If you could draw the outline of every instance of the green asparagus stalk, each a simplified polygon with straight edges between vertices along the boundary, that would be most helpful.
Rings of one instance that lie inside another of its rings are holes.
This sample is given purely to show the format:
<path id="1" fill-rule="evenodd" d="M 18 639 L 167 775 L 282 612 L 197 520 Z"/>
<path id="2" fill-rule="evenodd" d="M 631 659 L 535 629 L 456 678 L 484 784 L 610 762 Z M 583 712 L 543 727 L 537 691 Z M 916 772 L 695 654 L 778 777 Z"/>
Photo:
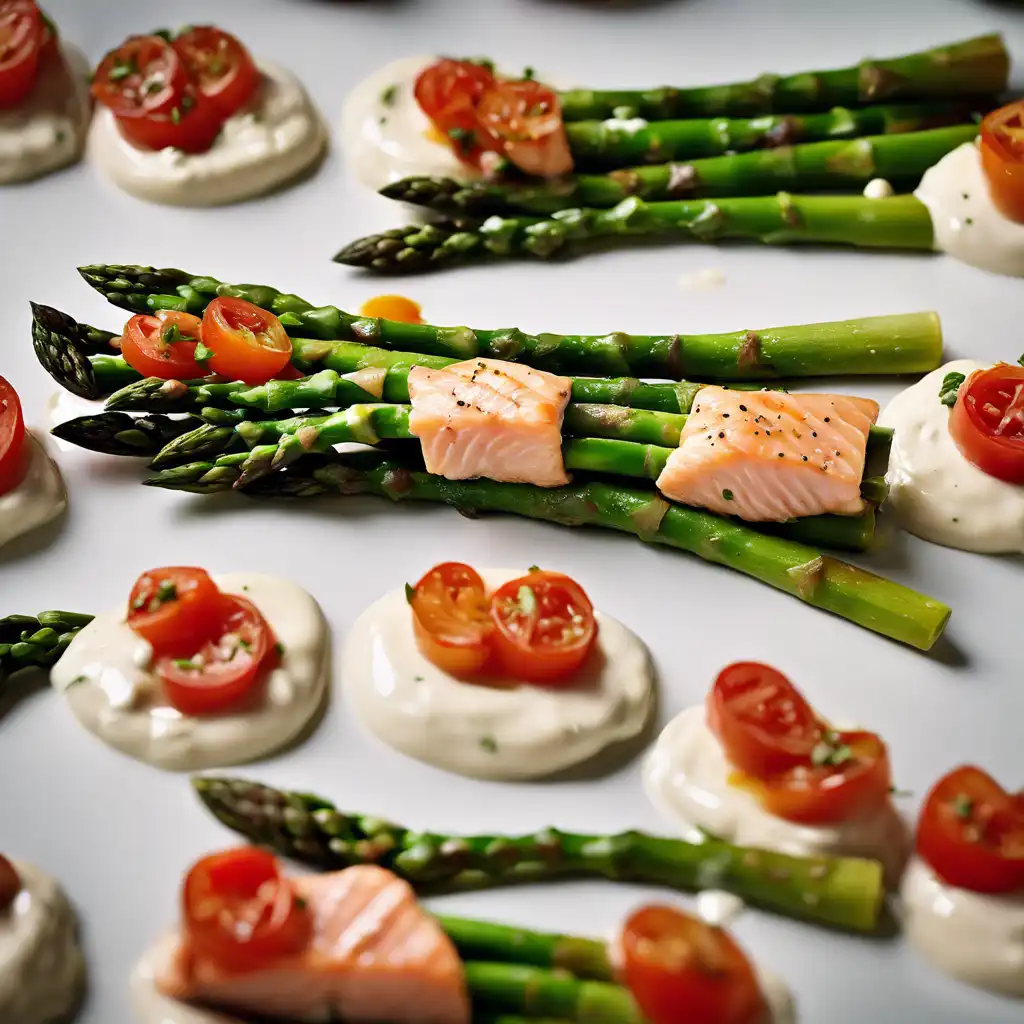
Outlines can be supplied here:
<path id="1" fill-rule="evenodd" d="M 474 1010 L 513 1012 L 524 1014 L 528 1018 L 552 1016 L 566 1020 L 607 1024 L 647 1024 L 629 989 L 609 982 L 581 980 L 567 973 L 550 971 L 526 965 L 469 961 L 464 964 L 464 973 Z"/>
<path id="2" fill-rule="evenodd" d="M 162 450 L 176 439 L 207 425 L 201 417 L 193 416 L 175 419 L 162 415 L 133 417 L 125 413 L 106 413 L 77 417 L 55 426 L 51 431 L 56 437 L 91 451 L 112 455 L 135 456 L 149 456 Z"/>
<path id="3" fill-rule="evenodd" d="M 486 1011 L 474 1011 L 472 1019 L 473 1024 L 572 1024 L 564 1019 L 546 1017 L 542 1018 L 534 1017 L 524 1017 L 519 1015 L 500 1013 L 493 1013 Z"/>
<path id="4" fill-rule="evenodd" d="M 941 328 L 934 312 L 710 335 L 631 335 L 619 331 L 599 336 L 543 334 L 531 335 L 517 329 L 475 330 L 463 327 L 447 328 L 354 317 L 332 306 L 315 308 L 297 296 L 283 294 L 267 286 L 233 285 L 176 271 L 128 266 L 93 266 L 79 269 L 84 279 L 114 304 L 136 311 L 175 307 L 198 315 L 219 294 L 242 297 L 279 315 L 293 338 L 296 364 L 307 373 L 327 366 L 343 374 L 368 366 L 428 365 L 437 365 L 424 356 L 464 359 L 481 356 L 518 361 L 556 372 L 617 377 L 621 376 L 739 380 L 849 374 L 922 373 L 934 369 L 941 361 Z M 357 357 L 335 345 L 325 349 L 297 339 L 306 337 L 332 341 L 351 338 L 380 347 Z M 388 360 L 379 349 L 404 349 L 397 362 Z M 612 403 L 607 397 L 576 395 L 575 400 Z M 874 205 L 859 215 L 895 200 L 861 200 Z M 880 219 L 894 228 L 898 218 L 886 213 Z M 812 198 L 810 212 L 816 217 L 821 197 Z M 776 199 L 730 200 L 773 204 Z M 879 208 L 898 212 L 901 202 Z M 853 202 L 850 197 L 836 197 L 840 204 Z M 385 393 L 384 400 L 405 400 Z"/>
<path id="5" fill-rule="evenodd" d="M 331 802 L 308 794 L 280 790 L 246 780 L 208 776 L 193 778 L 194 790 L 207 809 L 230 829 L 285 856 L 324 869 L 338 869 L 360 863 L 378 863 L 406 879 L 419 891 L 447 892 L 491 887 L 512 882 L 537 882 L 571 875 L 659 885 L 685 890 L 713 887 L 733 892 L 751 903 L 791 917 L 853 931 L 870 932 L 877 927 L 884 894 L 881 864 L 855 858 L 795 857 L 771 851 L 738 847 L 710 837 L 698 843 L 657 837 L 634 831 L 612 836 L 572 834 L 549 828 L 530 835 L 460 837 L 414 831 L 370 816 L 340 812 Z"/>
<path id="6" fill-rule="evenodd" d="M 530 256 L 546 259 L 571 253 L 584 243 L 648 236 L 707 243 L 730 239 L 750 239 L 772 244 L 811 243 L 928 251 L 933 247 L 933 226 L 928 208 L 911 194 L 871 200 L 862 196 L 792 195 L 781 191 L 777 196 L 748 197 L 649 203 L 632 196 L 610 209 L 573 208 L 558 211 L 548 218 L 526 215 L 492 216 L 483 221 L 447 220 L 393 229 L 348 243 L 335 257 L 336 262 L 381 273 L 414 273 L 495 258 Z"/>
<path id="7" fill-rule="evenodd" d="M 381 195 L 456 216 L 482 217 L 514 211 L 542 214 L 578 207 L 609 208 L 634 195 L 650 202 L 707 197 L 767 195 L 782 189 L 805 191 L 858 189 L 877 176 L 898 185 L 916 185 L 923 173 L 949 152 L 977 135 L 977 125 L 963 125 L 910 134 L 810 143 L 679 163 L 621 169 L 602 175 L 582 174 L 555 179 L 521 182 L 459 181 L 442 177 L 409 177 L 386 185 Z"/>
<path id="8" fill-rule="evenodd" d="M 645 122 L 641 120 L 598 120 L 570 122 L 565 127 L 576 170 L 608 170 L 640 164 L 657 164 L 672 160 L 687 160 L 824 140 L 851 139 L 865 136 L 914 132 L 973 120 L 970 104 L 944 101 L 922 104 L 880 105 L 854 109 L 836 107 L 826 113 L 769 115 L 748 119 L 710 118 Z"/>
<path id="9" fill-rule="evenodd" d="M 567 971 L 578 978 L 602 981 L 615 981 L 615 971 L 610 961 L 607 943 L 593 939 L 552 933 L 542 933 L 487 921 L 470 920 L 439 915 L 437 919 L 463 960 L 526 965 L 550 970 Z"/>
<path id="10" fill-rule="evenodd" d="M 822 111 L 838 105 L 857 106 L 884 101 L 909 101 L 951 97 L 988 97 L 1002 93 L 1007 87 L 1010 59 L 1000 35 L 989 35 L 887 60 L 867 60 L 848 68 L 783 76 L 763 75 L 751 81 L 716 86 L 688 88 L 665 87 L 646 90 L 572 90 L 560 93 L 563 119 L 573 121 L 620 116 L 639 116 L 652 120 L 689 117 L 746 116 L 776 112 Z"/>
<path id="11" fill-rule="evenodd" d="M 48 668 L 58 660 L 80 630 L 92 620 L 91 615 L 61 611 L 46 611 L 36 616 L 12 615 L 0 618 L 0 687 L 13 675 L 20 670 L 30 668 Z"/>
<path id="12" fill-rule="evenodd" d="M 725 519 L 697 509 L 669 503 L 650 490 L 602 480 L 581 479 L 568 486 L 549 489 L 484 480 L 454 481 L 410 469 L 400 461 L 369 452 L 309 454 L 280 472 L 265 476 L 244 492 L 255 497 L 311 497 L 321 494 L 372 494 L 397 500 L 431 501 L 448 504 L 470 515 L 482 512 L 506 512 L 573 526 L 593 525 L 630 533 L 644 540 L 681 549 L 746 574 L 810 604 L 893 639 L 926 650 L 934 646 L 952 612 L 946 605 L 864 570 L 825 556 L 815 549 L 783 538 L 766 535 L 737 520 Z M 154 486 L 177 488 L 173 468 L 146 482 Z"/>

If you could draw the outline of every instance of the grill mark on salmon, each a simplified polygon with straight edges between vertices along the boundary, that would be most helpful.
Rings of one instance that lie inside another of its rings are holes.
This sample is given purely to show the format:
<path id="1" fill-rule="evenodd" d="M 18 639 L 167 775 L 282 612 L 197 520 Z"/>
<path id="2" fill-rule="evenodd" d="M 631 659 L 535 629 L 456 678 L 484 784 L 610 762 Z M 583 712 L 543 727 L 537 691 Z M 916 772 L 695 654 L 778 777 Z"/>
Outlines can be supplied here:
<path id="1" fill-rule="evenodd" d="M 793 518 L 831 513 L 856 516 L 865 507 L 859 489 L 864 472 L 868 434 L 878 415 L 879 405 L 871 400 L 835 394 L 788 394 L 781 392 L 740 392 L 711 385 L 700 390 L 681 434 L 679 447 L 669 458 L 656 484 L 668 499 L 751 521 L 785 521 Z"/>
<path id="2" fill-rule="evenodd" d="M 454 480 L 484 477 L 497 481 L 529 483 L 548 488 L 569 483 L 562 455 L 561 421 L 571 393 L 571 379 L 502 360 L 477 358 L 436 370 L 416 365 L 409 371 L 408 386 L 412 408 L 409 419 L 409 431 L 420 440 L 427 471 Z"/>

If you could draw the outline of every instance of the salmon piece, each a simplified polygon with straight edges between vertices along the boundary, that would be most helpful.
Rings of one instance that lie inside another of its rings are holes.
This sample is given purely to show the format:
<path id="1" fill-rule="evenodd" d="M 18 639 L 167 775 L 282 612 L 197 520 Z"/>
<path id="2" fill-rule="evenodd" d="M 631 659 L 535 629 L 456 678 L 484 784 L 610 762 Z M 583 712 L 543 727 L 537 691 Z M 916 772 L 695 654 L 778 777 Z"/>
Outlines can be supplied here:
<path id="1" fill-rule="evenodd" d="M 306 950 L 254 971 L 227 972 L 210 959 L 193 952 L 183 936 L 164 971 L 155 978 L 158 991 L 171 998 L 300 1022 L 342 1021 L 365 1024 L 470 1024 L 470 1010 L 460 957 L 438 923 L 421 909 L 409 884 L 387 870 L 373 865 L 362 865 L 327 874 L 294 878 L 295 893 L 305 901 L 313 919 L 313 938 Z"/>
<path id="2" fill-rule="evenodd" d="M 750 521 L 785 521 L 793 518 L 828 513 L 855 515 L 865 508 L 859 489 L 864 470 L 868 433 L 880 410 L 873 400 L 832 394 L 787 394 L 779 391 L 741 392 L 710 385 L 700 390 L 681 434 L 679 447 L 671 454 L 656 484 L 664 495 L 673 500 Z"/>
<path id="3" fill-rule="evenodd" d="M 420 440 L 427 471 L 455 480 L 483 477 L 498 481 L 530 483 L 542 487 L 557 487 L 569 482 L 562 455 L 561 421 L 571 393 L 571 379 L 510 362 L 482 358 L 461 362 L 439 370 L 416 366 L 409 372 L 408 385 L 412 408 L 409 420 L 409 431 Z"/>

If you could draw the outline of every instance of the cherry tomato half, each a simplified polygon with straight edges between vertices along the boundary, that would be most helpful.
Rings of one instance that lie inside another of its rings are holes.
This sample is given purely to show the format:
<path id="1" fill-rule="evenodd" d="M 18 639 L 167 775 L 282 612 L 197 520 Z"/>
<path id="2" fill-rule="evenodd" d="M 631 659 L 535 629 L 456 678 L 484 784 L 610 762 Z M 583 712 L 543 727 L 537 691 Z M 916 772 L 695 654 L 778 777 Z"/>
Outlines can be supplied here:
<path id="1" fill-rule="evenodd" d="M 260 74 L 249 52 L 235 36 L 211 26 L 197 26 L 189 29 L 177 37 L 172 44 L 184 63 L 191 82 L 216 108 L 224 119 L 233 115 L 251 99 L 260 85 Z"/>
<path id="2" fill-rule="evenodd" d="M 387 294 L 373 297 L 362 304 L 360 311 L 360 315 L 367 318 L 378 318 L 398 322 L 413 324 L 422 324 L 421 307 L 414 301 L 404 296 Z"/>
<path id="3" fill-rule="evenodd" d="M 280 957 L 300 952 L 308 943 L 312 934 L 311 915 L 297 896 L 292 883 L 282 874 L 278 861 L 270 854 L 253 847 L 242 847 L 207 856 L 195 864 L 188 873 L 182 889 L 183 925 L 194 953 L 208 957 L 224 969 L 239 972 L 257 968 Z"/>
<path id="4" fill-rule="evenodd" d="M 201 319 L 188 313 L 162 310 L 155 315 L 137 314 L 129 319 L 122 337 L 122 355 L 131 367 L 144 376 L 166 379 L 190 380 L 205 376 L 208 371 L 193 357 L 200 337 Z"/>
<path id="5" fill-rule="evenodd" d="M 93 78 L 92 93 L 97 101 L 110 109 L 116 117 L 125 119 L 167 114 L 180 105 L 188 83 L 186 70 L 174 48 L 162 36 L 132 36 L 120 46 L 107 54 L 100 63 Z"/>
<path id="6" fill-rule="evenodd" d="M 642 908 L 630 916 L 624 925 L 621 938 L 623 977 L 645 1017 L 653 1024 L 679 1024 L 685 1020 L 701 1024 L 759 1024 L 764 1018 L 765 1004 L 753 967 L 741 948 L 726 932 L 672 907 L 652 905 Z"/>
<path id="7" fill-rule="evenodd" d="M 993 203 L 1009 219 L 1019 223 L 1024 222 L 1024 101 L 1018 100 L 988 114 L 982 121 L 979 140 L 980 157 Z"/>
<path id="8" fill-rule="evenodd" d="M 573 162 L 557 96 L 550 88 L 534 80 L 496 81 L 481 97 L 476 109 L 478 125 L 488 138 L 500 140 L 501 147 L 511 162 L 528 174 L 543 177 L 554 177 L 572 172 Z"/>
<path id="9" fill-rule="evenodd" d="M 0 0 L 0 109 L 16 108 L 27 98 L 35 83 L 39 66 L 43 36 L 43 24 L 40 12 L 33 0 Z"/>
<path id="10" fill-rule="evenodd" d="M 165 656 L 157 662 L 156 671 L 169 704 L 184 714 L 195 715 L 218 713 L 237 705 L 257 687 L 273 653 L 275 642 L 271 628 L 257 608 L 249 601 L 237 595 L 221 595 L 221 619 L 211 638 L 199 650 L 176 651 L 177 656 Z"/>
<path id="11" fill-rule="evenodd" d="M 495 81 L 492 71 L 483 65 L 474 62 L 443 59 L 420 72 L 414 87 L 414 95 L 420 107 L 461 160 L 474 165 L 478 163 L 480 154 L 484 149 L 493 148 L 493 142 L 478 121 L 475 107 L 484 93 Z"/>
<path id="12" fill-rule="evenodd" d="M 207 363 L 209 370 L 227 378 L 255 385 L 264 383 L 273 378 L 289 363 L 292 350 L 291 342 L 280 320 L 272 313 L 242 299 L 231 297 L 218 297 L 209 304 L 204 313 L 202 325 L 202 341 L 212 353 Z"/>
<path id="13" fill-rule="evenodd" d="M 129 597 L 127 624 L 138 635 L 150 643 L 157 655 L 188 655 L 198 649 L 218 628 L 223 620 L 223 598 L 217 586 L 205 570 L 191 567 L 165 567 L 144 572 L 136 582 Z"/>
<path id="14" fill-rule="evenodd" d="M 14 901 L 22 887 L 20 878 L 14 866 L 7 858 L 0 854 L 0 912 L 5 911 Z"/>
<path id="15" fill-rule="evenodd" d="M 580 586 L 569 577 L 559 573 L 536 570 L 505 584 L 491 596 L 491 617 L 495 627 L 494 647 L 497 663 L 506 673 L 524 681 L 550 684 L 565 680 L 578 670 L 589 654 L 597 638 L 597 627 L 591 602 Z"/>
<path id="16" fill-rule="evenodd" d="M 202 153 L 210 149 L 220 132 L 224 120 L 212 101 L 189 84 L 168 112 L 126 117 L 120 116 L 115 118 L 120 133 L 134 146 L 141 149 L 157 151 L 167 148 L 174 148 L 187 153 Z"/>
<path id="17" fill-rule="evenodd" d="M 999 364 L 990 369 L 973 372 L 962 385 L 949 421 L 949 428 L 952 439 L 965 458 L 990 476 L 1016 484 L 1024 483 L 1024 367 Z"/>
<path id="18" fill-rule="evenodd" d="M 483 581 L 473 568 L 461 563 L 440 563 L 427 572 L 413 588 L 409 596 L 417 645 L 422 654 L 435 665 L 454 676 L 469 678 L 482 674 L 490 659 L 493 627 L 489 614 L 489 606 Z"/>
<path id="19" fill-rule="evenodd" d="M 1010 794 L 985 772 L 975 766 L 960 766 L 937 782 L 926 798 L 919 819 L 916 837 L 916 850 L 940 878 L 951 885 L 982 893 L 1004 893 L 1024 888 L 1024 793 Z"/>
<path id="20" fill-rule="evenodd" d="M 24 419 L 21 405 L 17 392 L 4 378 L 0 376 L 0 495 L 7 493 L 19 485 L 24 478 L 28 468 L 29 457 Z"/>
<path id="21" fill-rule="evenodd" d="M 728 760 L 741 771 L 756 778 L 766 778 L 778 772 L 807 763 L 821 734 L 821 725 L 812 707 L 785 676 L 770 666 L 757 663 L 741 662 L 728 666 L 720 672 L 706 702 L 708 725 L 721 744 Z"/>

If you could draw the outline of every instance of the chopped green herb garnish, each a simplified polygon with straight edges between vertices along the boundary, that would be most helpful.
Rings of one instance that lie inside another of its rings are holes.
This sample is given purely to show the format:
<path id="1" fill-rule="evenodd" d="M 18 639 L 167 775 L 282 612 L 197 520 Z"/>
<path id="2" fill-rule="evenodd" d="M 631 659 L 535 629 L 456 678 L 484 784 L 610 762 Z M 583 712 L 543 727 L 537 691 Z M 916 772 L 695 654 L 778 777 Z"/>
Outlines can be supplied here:
<path id="1" fill-rule="evenodd" d="M 88 677 L 83 674 L 77 676 L 73 679 L 69 685 L 73 685 L 80 684 L 86 682 Z"/>
<path id="2" fill-rule="evenodd" d="M 849 746 L 839 741 L 839 735 L 834 732 L 828 732 L 822 741 L 816 744 L 811 753 L 811 762 L 817 766 L 838 766 L 853 758 L 853 752 Z"/>
<path id="3" fill-rule="evenodd" d="M 177 591 L 175 583 L 171 580 L 162 580 L 157 589 L 155 600 L 159 605 L 177 599 Z"/>
<path id="4" fill-rule="evenodd" d="M 119 60 L 115 62 L 108 75 L 111 82 L 119 82 L 137 73 L 138 69 L 134 59 L 127 61 Z"/>
<path id="5" fill-rule="evenodd" d="M 974 803 L 972 799 L 965 794 L 961 793 L 956 796 L 952 803 L 953 810 L 957 817 L 963 820 L 970 820 L 973 814 Z"/>
<path id="6" fill-rule="evenodd" d="M 174 659 L 174 665 L 179 669 L 185 671 L 198 671 L 202 668 L 194 662 L 188 659 Z"/>
<path id="7" fill-rule="evenodd" d="M 913 796 L 913 791 L 898 788 L 898 787 L 894 785 L 889 788 L 890 795 L 897 798 L 908 798 Z"/>
<path id="8" fill-rule="evenodd" d="M 953 407 L 956 403 L 960 388 L 966 379 L 966 375 L 958 372 L 952 372 L 945 375 L 940 386 L 939 397 L 941 403 L 948 407 Z"/>
<path id="9" fill-rule="evenodd" d="M 394 104 L 397 94 L 398 87 L 395 83 L 385 88 L 380 95 L 380 101 L 385 107 L 390 107 Z"/>
<path id="10" fill-rule="evenodd" d="M 186 94 L 182 96 L 181 105 L 181 110 L 186 111 L 190 110 L 195 105 L 195 101 L 192 96 Z"/>
<path id="11" fill-rule="evenodd" d="M 244 639 L 240 639 L 238 643 L 240 648 L 245 651 L 251 650 L 252 644 L 248 641 Z"/>
<path id="12" fill-rule="evenodd" d="M 157 29 L 150 34 L 162 38 L 169 43 L 173 41 L 173 34 L 171 30 L 167 29 Z"/>
<path id="13" fill-rule="evenodd" d="M 416 591 L 415 587 L 413 585 L 406 583 L 405 586 L 405 593 L 406 599 L 409 604 L 412 604 Z"/>
<path id="14" fill-rule="evenodd" d="M 193 356 L 196 361 L 202 363 L 209 360 L 214 355 L 213 351 L 206 346 L 201 341 L 197 343 Z"/>
<path id="15" fill-rule="evenodd" d="M 175 105 L 170 112 L 170 118 L 172 123 L 176 125 L 180 124 L 181 120 L 181 111 L 179 107 Z"/>
<path id="16" fill-rule="evenodd" d="M 530 80 L 534 79 L 535 75 L 535 70 L 532 66 L 528 66 L 524 68 L 523 75 L 524 80 Z"/>
<path id="17" fill-rule="evenodd" d="M 424 681 L 424 677 L 420 675 L 417 675 L 413 677 L 413 681 L 418 683 Z"/>
<path id="18" fill-rule="evenodd" d="M 171 323 L 165 327 L 161 333 L 162 340 L 167 343 L 170 344 L 186 340 L 176 325 Z"/>
<path id="19" fill-rule="evenodd" d="M 485 751 L 492 754 L 498 752 L 498 746 L 496 740 L 490 736 L 484 736 L 480 738 L 479 745 Z"/>
<path id="20" fill-rule="evenodd" d="M 464 153 L 468 152 L 474 144 L 475 140 L 475 132 L 471 129 L 467 129 L 460 127 L 454 127 L 448 130 L 447 134 L 456 144 L 460 150 Z"/>
<path id="21" fill-rule="evenodd" d="M 307 906 L 307 901 L 300 897 L 296 896 L 294 900 L 294 904 L 296 908 L 301 910 L 305 910 Z"/>
<path id="22" fill-rule="evenodd" d="M 724 489 L 722 492 L 723 500 L 730 501 L 734 500 L 734 495 L 732 491 L 728 489 Z"/>
<path id="23" fill-rule="evenodd" d="M 539 572 L 541 571 L 538 565 L 534 564 L 529 567 L 528 572 L 533 573 Z"/>
<path id="24" fill-rule="evenodd" d="M 518 590 L 516 599 L 519 612 L 524 616 L 530 616 L 537 610 L 537 600 L 535 592 L 533 588 L 526 585 L 521 585 Z"/>
<path id="25" fill-rule="evenodd" d="M 285 647 L 281 642 L 277 642 L 274 647 L 275 653 L 279 658 L 284 656 L 285 652 Z"/>

